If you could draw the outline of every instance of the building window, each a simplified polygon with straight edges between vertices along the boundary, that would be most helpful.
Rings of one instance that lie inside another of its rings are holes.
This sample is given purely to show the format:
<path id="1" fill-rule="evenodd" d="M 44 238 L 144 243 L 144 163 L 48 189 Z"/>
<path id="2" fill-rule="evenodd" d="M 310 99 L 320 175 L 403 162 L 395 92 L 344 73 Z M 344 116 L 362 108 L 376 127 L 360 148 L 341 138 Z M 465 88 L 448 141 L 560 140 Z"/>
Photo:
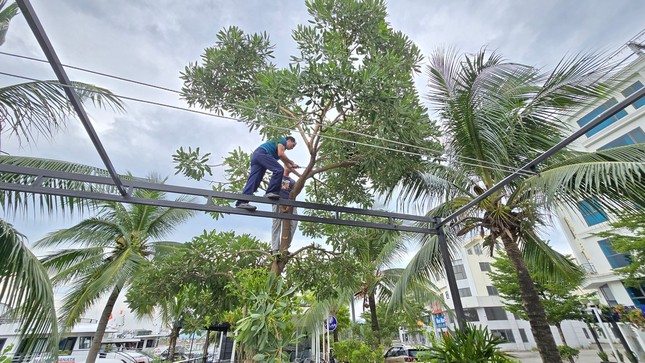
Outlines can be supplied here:
<path id="1" fill-rule="evenodd" d="M 465 308 L 464 310 L 463 308 L 464 315 L 464 319 L 469 322 L 477 322 L 479 321 L 479 317 L 477 311 L 477 309 L 473 308 Z"/>
<path id="2" fill-rule="evenodd" d="M 79 338 L 79 349 L 90 349 L 90 348 L 92 341 L 92 337 L 88 336 L 83 336 Z"/>
<path id="3" fill-rule="evenodd" d="M 449 292 L 447 290 L 445 293 L 446 300 L 449 300 L 450 298 Z"/>
<path id="4" fill-rule="evenodd" d="M 604 222 L 608 220 L 606 213 L 602 210 L 597 200 L 592 199 L 588 199 L 577 203 L 579 211 L 584 219 L 587 225 L 592 226 Z"/>
<path id="5" fill-rule="evenodd" d="M 512 330 L 510 329 L 497 330 L 493 329 L 494 330 L 491 330 L 492 335 L 496 336 L 504 340 L 508 343 L 515 343 L 515 339 Z"/>
<path id="6" fill-rule="evenodd" d="M 599 289 L 607 302 L 609 306 L 614 306 L 618 305 L 618 303 L 616 299 L 611 290 L 607 284 L 603 285 L 599 288 Z"/>
<path id="7" fill-rule="evenodd" d="M 474 249 L 475 254 L 480 255 L 482 255 L 483 251 L 482 252 L 482 248 L 480 244 L 477 244 L 473 246 L 473 251 Z"/>
<path id="8" fill-rule="evenodd" d="M 489 321 L 492 320 L 508 320 L 506 313 L 506 311 L 501 307 L 486 307 L 484 308 L 486 316 Z"/>
<path id="9" fill-rule="evenodd" d="M 587 332 L 586 328 L 582 328 L 583 333 L 587 339 L 590 339 L 589 333 Z"/>
<path id="10" fill-rule="evenodd" d="M 522 342 L 527 343 L 529 342 L 526 334 L 525 329 L 520 328 L 519 331 L 522 341 Z"/>
<path id="11" fill-rule="evenodd" d="M 489 296 L 498 296 L 499 294 L 498 290 L 493 286 L 487 286 L 487 291 Z"/>
<path id="12" fill-rule="evenodd" d="M 1 340 L 0 338 L 0 352 L 2 352 L 5 344 L 6 344 L 7 339 L 6 338 L 2 338 Z"/>
<path id="13" fill-rule="evenodd" d="M 456 280 L 462 280 L 467 278 L 464 266 L 460 264 L 461 265 L 454 265 L 453 268 Z"/>
<path id="14" fill-rule="evenodd" d="M 472 249 L 468 248 L 470 249 L 467 249 L 467 253 L 468 255 L 472 255 L 473 254 Z"/>
<path id="15" fill-rule="evenodd" d="M 483 271 L 491 271 L 490 263 L 486 262 L 481 262 L 479 263 L 480 267 L 480 270 Z"/>
<path id="16" fill-rule="evenodd" d="M 612 245 L 610 241 L 606 239 L 598 241 L 598 243 L 601 249 L 605 255 L 608 261 L 613 269 L 618 268 L 624 267 L 631 264 L 631 260 L 629 256 L 625 254 L 619 253 L 612 249 Z"/>
<path id="17" fill-rule="evenodd" d="M 460 297 L 468 297 L 472 296 L 470 288 L 466 287 L 467 288 L 462 288 L 458 289 L 458 290 Z"/>
<path id="18" fill-rule="evenodd" d="M 627 98 L 628 97 L 643 87 L 643 85 L 640 81 L 636 81 L 635 83 L 631 85 L 621 92 L 623 96 Z M 645 96 L 641 97 L 634 102 L 633 106 L 637 109 L 645 105 Z"/>
<path id="19" fill-rule="evenodd" d="M 599 150 L 603 150 L 616 147 L 641 143 L 645 143 L 645 132 L 639 127 L 622 136 L 599 148 Z"/>
<path id="20" fill-rule="evenodd" d="M 642 284 L 638 287 L 626 287 L 626 289 L 635 306 L 640 307 L 638 306 L 645 305 L 645 283 L 640 283 Z"/>
<path id="21" fill-rule="evenodd" d="M 590 112 L 577 121 L 578 125 L 582 128 L 584 126 L 608 109 L 619 102 L 614 98 L 612 98 L 607 101 Z M 623 109 L 611 117 L 596 126 L 585 134 L 587 137 L 591 137 L 600 131 L 609 126 L 618 120 L 627 115 L 627 112 Z"/>

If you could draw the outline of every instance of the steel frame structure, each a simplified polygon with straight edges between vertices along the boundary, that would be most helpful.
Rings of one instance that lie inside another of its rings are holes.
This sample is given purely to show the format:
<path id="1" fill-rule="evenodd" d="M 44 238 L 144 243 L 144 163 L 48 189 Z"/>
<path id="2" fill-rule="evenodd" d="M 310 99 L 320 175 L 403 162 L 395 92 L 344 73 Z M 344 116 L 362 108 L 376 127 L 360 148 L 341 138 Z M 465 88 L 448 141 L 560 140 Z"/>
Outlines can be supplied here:
<path id="1" fill-rule="evenodd" d="M 0 173 L 16 175 L 12 182 L 0 182 L 0 189 L 19 192 L 62 196 L 186 209 L 267 218 L 274 218 L 340 225 L 436 235 L 440 249 L 449 289 L 453 299 L 456 318 L 460 328 L 464 328 L 466 323 L 453 269 L 449 252 L 444 231 L 445 225 L 527 172 L 535 174 L 539 164 L 581 136 L 641 97 L 645 96 L 645 87 L 641 89 L 607 110 L 580 129 L 553 147 L 511 174 L 469 203 L 445 218 L 413 215 L 285 200 L 271 201 L 266 198 L 180 186 L 152 183 L 135 179 L 126 181 L 117 174 L 70 81 L 29 0 L 16 0 L 19 7 L 40 45 L 60 83 L 64 85 L 66 94 L 107 169 L 109 177 L 55 171 L 4 164 L 0 164 Z M 332 212 L 331 218 L 260 211 L 251 212 L 231 207 L 216 206 L 211 201 L 215 198 L 220 198 L 233 200 L 242 199 L 261 203 L 286 205 L 306 209 Z M 134 189 L 146 189 L 204 198 L 201 202 L 181 202 L 166 200 L 155 200 L 133 197 Z M 44 181 L 57 180 L 83 183 L 84 187 L 81 191 L 53 187 Z M 357 221 L 347 217 L 357 215 L 377 217 L 387 219 L 384 223 Z"/>

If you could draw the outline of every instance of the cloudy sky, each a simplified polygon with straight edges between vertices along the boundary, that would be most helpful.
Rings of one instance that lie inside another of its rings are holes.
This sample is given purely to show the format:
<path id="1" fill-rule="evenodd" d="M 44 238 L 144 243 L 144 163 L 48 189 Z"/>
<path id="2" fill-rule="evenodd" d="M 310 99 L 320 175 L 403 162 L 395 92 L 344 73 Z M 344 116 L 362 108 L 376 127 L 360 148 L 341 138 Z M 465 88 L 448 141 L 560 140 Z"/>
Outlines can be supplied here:
<path id="1" fill-rule="evenodd" d="M 290 33 L 296 24 L 306 23 L 308 16 L 303 0 L 193 0 L 181 1 L 159 0 L 32 0 L 32 4 L 62 63 L 178 90 L 182 85 L 179 74 L 188 63 L 198 61 L 204 48 L 213 45 L 216 33 L 224 27 L 235 25 L 247 32 L 267 32 L 275 46 L 275 63 L 284 66 L 296 49 Z M 388 2 L 389 21 L 394 28 L 403 31 L 427 54 L 440 47 L 452 46 L 463 52 L 474 52 L 485 46 L 496 50 L 510 60 L 546 68 L 553 67 L 563 56 L 580 53 L 616 50 L 644 28 L 645 1 L 639 0 L 535 0 L 513 1 L 472 0 L 452 1 L 422 0 L 398 0 Z M 180 146 L 198 147 L 213 154 L 212 163 L 219 163 L 228 152 L 239 146 L 251 152 L 262 140 L 237 122 L 132 102 L 126 102 L 127 112 L 122 114 L 89 109 L 96 129 L 117 171 L 143 175 L 153 172 L 171 176 L 169 183 L 187 185 L 187 179 L 173 176 L 172 154 Z M 2 151 L 12 154 L 53 158 L 99 166 L 103 164 L 81 126 L 73 122 L 52 139 L 21 146 L 5 133 L 1 135 Z M 219 222 L 202 216 L 181 227 L 172 238 L 183 242 L 204 229 L 235 230 L 268 239 L 271 220 L 230 216 Z M 186 105 L 174 94 L 68 69 L 71 79 L 103 86 L 117 94 L 180 106 Z M 45 58 L 23 18 L 19 16 L 12 22 L 6 41 L 0 51 L 39 58 Z M 34 242 L 49 231 L 67 226 L 74 221 L 62 218 L 46 219 L 31 216 L 5 216 Z M 40 79 L 55 78 L 48 65 L 0 54 L 0 68 L 5 72 Z M 555 230 L 548 233 L 556 248 L 565 252 L 570 249 Z M 16 78 L 0 76 L 0 85 L 16 83 Z M 426 77 L 422 74 L 416 78 L 422 93 Z M 302 236 L 297 235 L 297 245 L 306 243 Z M 298 153 L 294 153 L 295 162 L 299 161 Z M 190 183 L 205 188 L 209 185 Z"/>

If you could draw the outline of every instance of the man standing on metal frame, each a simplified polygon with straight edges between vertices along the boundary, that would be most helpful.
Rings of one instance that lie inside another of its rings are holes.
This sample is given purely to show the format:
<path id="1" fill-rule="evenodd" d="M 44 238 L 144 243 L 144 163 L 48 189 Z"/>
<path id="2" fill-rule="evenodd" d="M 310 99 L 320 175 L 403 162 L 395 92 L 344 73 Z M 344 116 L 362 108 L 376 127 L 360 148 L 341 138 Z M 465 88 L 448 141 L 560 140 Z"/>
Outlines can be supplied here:
<path id="1" fill-rule="evenodd" d="M 267 170 L 271 170 L 273 174 L 268 186 L 265 196 L 271 199 L 280 199 L 279 195 L 281 183 L 284 172 L 284 168 L 278 163 L 278 159 L 282 160 L 285 166 L 291 169 L 300 167 L 287 157 L 285 151 L 293 149 L 296 145 L 295 137 L 289 136 L 280 139 L 270 140 L 260 145 L 253 153 L 251 157 L 251 167 L 248 179 L 242 193 L 248 195 L 253 195 L 257 190 Z M 255 211 L 256 207 L 243 200 L 236 201 L 236 207 L 250 211 Z"/>

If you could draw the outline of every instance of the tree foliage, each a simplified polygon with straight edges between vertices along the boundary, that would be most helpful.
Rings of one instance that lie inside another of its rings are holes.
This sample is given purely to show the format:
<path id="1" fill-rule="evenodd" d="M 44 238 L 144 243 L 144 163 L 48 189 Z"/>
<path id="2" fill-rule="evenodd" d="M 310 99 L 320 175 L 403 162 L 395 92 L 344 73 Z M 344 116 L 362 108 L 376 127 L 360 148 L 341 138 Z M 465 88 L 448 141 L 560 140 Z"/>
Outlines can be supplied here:
<path id="1" fill-rule="evenodd" d="M 386 20 L 386 6 L 383 0 L 313 0 L 305 2 L 311 18 L 308 25 L 297 25 L 292 34 L 298 51 L 284 68 L 273 63 L 273 46 L 267 34 L 248 34 L 234 26 L 219 31 L 215 45 L 206 49 L 200 62 L 188 64 L 181 76 L 184 82 L 182 94 L 190 105 L 233 115 L 268 139 L 293 133 L 302 139 L 309 158 L 292 192 L 292 199 L 303 190 L 306 182 L 316 176 L 326 187 L 308 190 L 307 199 L 318 202 L 372 206 L 374 192 L 389 192 L 400 180 L 408 178 L 423 170 L 429 155 L 437 155 L 437 127 L 429 118 L 414 87 L 413 75 L 419 71 L 422 58 L 420 51 L 407 36 L 391 27 Z M 287 263 L 283 263 L 275 272 L 281 272 Z M 282 252 L 290 246 L 281 246 Z"/>
<path id="2" fill-rule="evenodd" d="M 576 294 L 584 277 L 582 273 L 570 276 L 568 280 L 561 282 L 554 282 L 546 276 L 542 275 L 540 270 L 530 269 L 530 273 L 535 283 L 537 291 L 544 306 L 548 322 L 553 325 L 558 325 L 565 320 L 581 320 L 585 318 L 580 301 L 581 298 L 589 298 L 589 296 Z M 516 272 L 505 254 L 501 251 L 491 265 L 494 269 L 488 273 L 494 286 L 499 292 L 504 301 L 505 309 L 519 316 L 523 319 L 527 319 L 526 311 L 523 305 Z"/>

